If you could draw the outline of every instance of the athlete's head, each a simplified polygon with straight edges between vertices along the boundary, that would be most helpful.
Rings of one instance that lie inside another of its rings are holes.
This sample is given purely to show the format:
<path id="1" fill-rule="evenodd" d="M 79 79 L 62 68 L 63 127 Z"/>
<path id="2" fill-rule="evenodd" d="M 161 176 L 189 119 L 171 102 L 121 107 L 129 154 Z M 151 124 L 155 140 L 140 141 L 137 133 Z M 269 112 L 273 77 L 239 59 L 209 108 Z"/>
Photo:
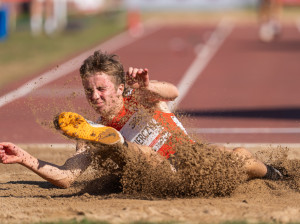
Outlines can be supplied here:
<path id="1" fill-rule="evenodd" d="M 90 56 L 85 60 L 80 68 L 80 75 L 82 79 L 95 75 L 97 72 L 101 72 L 113 77 L 114 85 L 115 83 L 116 88 L 121 84 L 125 84 L 125 75 L 123 66 L 119 60 L 116 55 L 100 51 L 95 51 L 93 55 Z"/>
<path id="2" fill-rule="evenodd" d="M 88 100 L 91 105 L 104 119 L 115 115 L 120 109 L 123 104 L 123 100 L 122 95 L 124 91 L 125 79 L 123 67 L 115 55 L 104 53 L 100 51 L 96 51 L 93 55 L 89 56 L 84 62 L 80 69 L 80 74 L 82 79 L 82 83 L 85 90 L 86 96 Z"/>

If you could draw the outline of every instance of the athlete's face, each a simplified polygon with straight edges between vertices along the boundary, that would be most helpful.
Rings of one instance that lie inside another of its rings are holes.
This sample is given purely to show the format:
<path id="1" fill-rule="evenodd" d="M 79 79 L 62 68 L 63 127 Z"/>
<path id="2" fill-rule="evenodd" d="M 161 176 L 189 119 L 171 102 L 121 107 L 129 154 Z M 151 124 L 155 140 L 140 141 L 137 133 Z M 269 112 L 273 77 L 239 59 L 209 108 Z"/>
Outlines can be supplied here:
<path id="1" fill-rule="evenodd" d="M 123 104 L 123 100 L 122 95 L 124 89 L 124 85 L 115 86 L 114 78 L 101 72 L 98 72 L 94 75 L 86 78 L 81 81 L 83 85 L 87 99 L 91 105 L 95 110 L 99 114 L 104 117 L 109 116 L 113 116 L 117 114 L 121 108 Z"/>

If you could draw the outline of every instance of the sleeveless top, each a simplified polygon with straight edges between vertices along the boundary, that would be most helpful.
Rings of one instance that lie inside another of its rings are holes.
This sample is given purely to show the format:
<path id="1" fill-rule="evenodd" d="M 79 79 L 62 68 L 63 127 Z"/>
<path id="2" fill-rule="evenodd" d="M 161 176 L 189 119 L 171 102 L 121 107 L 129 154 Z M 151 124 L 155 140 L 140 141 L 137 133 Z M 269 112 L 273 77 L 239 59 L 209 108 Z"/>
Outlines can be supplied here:
<path id="1" fill-rule="evenodd" d="M 176 117 L 173 113 L 168 113 L 156 110 L 152 110 L 144 107 L 137 102 L 134 96 L 131 94 L 128 96 L 124 97 L 124 102 L 123 107 L 115 117 L 106 125 L 114 128 L 120 132 L 126 141 L 134 142 L 140 145 L 145 145 L 150 147 L 157 152 L 168 159 L 170 155 L 175 153 L 174 149 L 174 145 L 186 140 L 191 141 L 185 129 L 181 123 Z"/>

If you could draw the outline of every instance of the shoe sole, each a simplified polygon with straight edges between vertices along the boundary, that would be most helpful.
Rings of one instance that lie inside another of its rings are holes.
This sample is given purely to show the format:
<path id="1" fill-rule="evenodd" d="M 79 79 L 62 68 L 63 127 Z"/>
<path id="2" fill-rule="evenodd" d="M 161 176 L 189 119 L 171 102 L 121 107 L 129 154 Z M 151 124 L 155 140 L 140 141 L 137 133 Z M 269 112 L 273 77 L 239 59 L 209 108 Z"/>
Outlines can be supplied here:
<path id="1" fill-rule="evenodd" d="M 88 122 L 85 118 L 78 114 L 71 112 L 64 112 L 55 117 L 54 122 L 55 128 L 62 131 L 64 135 L 70 138 L 75 139 L 80 139 L 96 143 L 99 143 L 108 145 L 112 145 L 118 143 L 123 143 L 123 138 L 119 132 L 116 129 L 98 124 L 92 124 Z"/>

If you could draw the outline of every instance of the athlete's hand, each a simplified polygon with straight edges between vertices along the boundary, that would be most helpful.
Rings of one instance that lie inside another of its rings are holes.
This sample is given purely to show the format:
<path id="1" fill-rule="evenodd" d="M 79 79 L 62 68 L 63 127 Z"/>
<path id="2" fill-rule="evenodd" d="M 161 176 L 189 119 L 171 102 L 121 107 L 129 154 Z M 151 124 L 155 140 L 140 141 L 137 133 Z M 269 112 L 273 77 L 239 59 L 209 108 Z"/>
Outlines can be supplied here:
<path id="1" fill-rule="evenodd" d="M 139 68 L 141 69 L 130 67 L 127 73 L 126 74 L 126 85 L 134 89 L 143 88 L 147 88 L 149 85 L 149 78 L 148 69 L 144 68 L 146 69 Z"/>
<path id="2" fill-rule="evenodd" d="M 7 164 L 19 163 L 23 162 L 23 159 L 25 155 L 25 151 L 13 144 L 8 142 L 3 142 L 1 143 L 0 144 L 0 163 Z"/>

